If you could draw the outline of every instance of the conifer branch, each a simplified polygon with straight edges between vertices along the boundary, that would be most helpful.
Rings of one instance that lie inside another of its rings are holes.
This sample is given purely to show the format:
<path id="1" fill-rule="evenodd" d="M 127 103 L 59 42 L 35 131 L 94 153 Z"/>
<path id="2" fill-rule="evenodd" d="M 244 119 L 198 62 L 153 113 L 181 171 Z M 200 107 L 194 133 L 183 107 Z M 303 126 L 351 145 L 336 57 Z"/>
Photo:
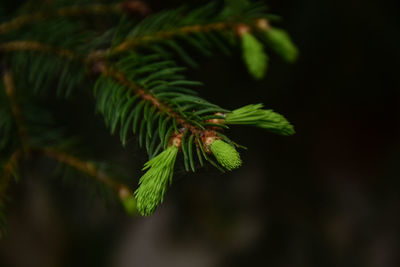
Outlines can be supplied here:
<path id="1" fill-rule="evenodd" d="M 120 53 L 124 51 L 130 50 L 138 46 L 151 42 L 169 39 L 179 36 L 181 36 L 199 33 L 207 33 L 215 31 L 231 31 L 235 32 L 239 30 L 243 26 L 250 28 L 254 28 L 254 24 L 260 19 L 255 19 L 254 23 L 246 24 L 242 22 L 235 22 L 229 21 L 195 25 L 185 26 L 175 29 L 167 31 L 161 31 L 150 34 L 135 37 L 131 37 L 126 40 L 111 50 L 110 50 L 109 54 L 112 55 Z"/>
<path id="2" fill-rule="evenodd" d="M 153 95 L 139 86 L 135 84 L 129 80 L 120 72 L 108 66 L 103 62 L 99 67 L 99 69 L 104 76 L 109 77 L 113 79 L 121 84 L 126 87 L 132 90 L 135 94 L 140 96 L 144 100 L 148 101 L 156 108 L 161 112 L 167 112 L 170 117 L 176 120 L 177 124 L 181 126 L 180 135 L 177 135 L 178 138 L 182 138 L 182 134 L 186 129 L 190 131 L 193 135 L 207 136 L 216 136 L 215 130 L 202 128 L 189 122 L 179 114 L 171 109 L 169 106 L 159 100 Z"/>
<path id="3" fill-rule="evenodd" d="M 122 4 L 118 3 L 119 4 L 112 4 L 108 5 L 104 4 L 95 4 L 87 5 L 83 6 L 79 5 L 68 7 L 60 8 L 56 10 L 51 10 L 48 12 L 39 12 L 31 14 L 22 15 L 11 20 L 7 22 L 0 24 L 0 35 L 4 34 L 17 29 L 23 26 L 23 25 L 35 23 L 49 18 L 70 17 L 82 16 L 93 15 L 97 16 L 112 13 L 119 14 L 123 12 Z"/>
<path id="4" fill-rule="evenodd" d="M 61 57 L 64 57 L 70 60 L 78 60 L 90 66 L 93 66 L 95 72 L 99 72 L 105 76 L 110 77 L 121 84 L 132 90 L 135 94 L 140 96 L 144 100 L 148 101 L 161 112 L 167 112 L 171 118 L 174 118 L 179 125 L 183 128 L 182 132 L 186 129 L 190 130 L 191 133 L 195 135 L 206 136 L 216 136 L 216 132 L 212 129 L 207 130 L 191 123 L 174 111 L 167 105 L 158 100 L 156 97 L 139 86 L 130 81 L 120 72 L 108 66 L 104 62 L 99 60 L 99 59 L 103 57 L 103 51 L 94 51 L 85 58 L 79 57 L 80 56 L 68 49 L 60 48 L 47 45 L 39 42 L 31 41 L 15 41 L 2 44 L 0 44 L 0 50 L 7 51 L 34 51 L 55 54 Z"/>
<path id="5" fill-rule="evenodd" d="M 61 163 L 65 164 L 81 172 L 86 174 L 102 183 L 108 187 L 117 194 L 123 205 L 125 209 L 128 214 L 135 215 L 137 210 L 136 200 L 133 196 L 132 190 L 125 184 L 116 180 L 109 175 L 103 171 L 99 170 L 93 163 L 83 160 L 75 156 L 68 154 L 64 152 L 49 148 L 41 148 L 34 151 L 41 153 L 46 156 Z"/>
<path id="6" fill-rule="evenodd" d="M 6 94 L 2 97 L 7 105 L 3 113 L 6 118 L 0 125 L 0 129 L 9 137 L 17 129 L 23 148 L 14 153 L 4 167 L 0 183 L 0 209 L 3 204 L 1 200 L 15 169 L 15 165 L 21 154 L 33 152 L 69 166 L 99 181 L 117 193 L 128 212 L 138 211 L 144 215 L 151 215 L 163 200 L 168 186 L 171 182 L 178 153 L 182 152 L 186 171 L 195 171 L 196 165 L 194 157 L 197 153 L 199 163 L 203 167 L 203 159 L 222 171 L 236 169 L 243 164 L 235 147 L 241 147 L 221 133 L 231 125 L 253 125 L 281 135 L 294 135 L 294 128 L 283 116 L 271 110 L 265 110 L 261 104 L 249 105 L 232 111 L 226 110 L 201 98 L 192 87 L 201 85 L 201 82 L 187 80 L 182 73 L 183 69 L 172 60 L 175 55 L 190 66 L 197 66 L 190 54 L 194 49 L 206 56 L 211 56 L 216 49 L 228 55 L 232 54 L 231 46 L 236 45 L 242 47 L 242 55 L 250 74 L 257 79 L 263 78 L 268 67 L 268 56 L 265 48 L 270 48 L 290 63 L 296 59 L 298 51 L 285 31 L 269 26 L 269 20 L 273 18 L 265 13 L 264 6 L 244 0 L 239 5 L 234 1 L 226 1 L 224 8 L 215 2 L 194 9 L 180 8 L 158 13 L 140 22 L 123 18 L 118 25 L 109 25 L 95 34 L 85 24 L 72 22 L 67 18 L 76 17 L 85 21 L 87 15 L 126 14 L 135 11 L 144 16 L 150 10 L 139 0 L 127 0 L 117 4 L 102 4 L 80 5 L 58 8 L 48 6 L 44 12 L 22 15 L 0 25 L 0 34 L 4 35 L 6 42 L 0 43 L 0 54 L 13 54 L 4 58 L 13 69 L 16 80 L 26 78 L 26 85 L 36 93 L 56 88 L 57 95 L 64 94 L 68 96 L 73 89 L 83 82 L 89 71 L 97 77 L 93 92 L 96 99 L 96 108 L 103 116 L 112 133 L 119 129 L 121 141 L 124 145 L 130 133 L 138 134 L 140 147 L 145 144 L 149 159 L 144 168 L 146 172 L 140 180 L 140 187 L 133 193 L 127 186 L 100 170 L 92 163 L 53 148 L 38 148 L 44 144 L 34 145 L 35 138 L 41 138 L 46 130 L 40 129 L 37 134 L 29 128 L 31 148 L 28 144 L 22 113 L 17 100 L 14 80 L 10 71 L 4 71 L 3 76 Z M 41 121 L 41 116 L 25 112 L 27 125 L 39 126 L 36 122 Z M 18 31 L 9 35 L 4 34 L 35 23 L 30 31 Z M 50 146 L 45 138 L 45 147 Z"/>
<path id="7" fill-rule="evenodd" d="M 87 174 L 91 177 L 101 182 L 106 185 L 118 194 L 131 195 L 132 192 L 130 191 L 129 187 L 122 183 L 118 182 L 106 173 L 96 168 L 96 166 L 92 163 L 81 159 L 72 155 L 68 154 L 64 152 L 49 148 L 44 148 L 34 150 L 40 152 L 44 155 L 59 162 L 67 165 L 83 173 Z"/>
<path id="8" fill-rule="evenodd" d="M 5 91 L 10 101 L 10 104 L 17 128 L 19 138 L 21 142 L 22 147 L 26 150 L 27 150 L 29 146 L 28 143 L 28 137 L 26 129 L 24 125 L 23 121 L 22 111 L 16 97 L 16 89 L 14 79 L 12 74 L 10 71 L 6 70 L 3 75 L 3 79 L 5 87 Z"/>
<path id="9" fill-rule="evenodd" d="M 5 43 L 0 43 L 0 51 L 9 52 L 35 51 L 38 52 L 46 53 L 55 54 L 61 57 L 64 57 L 70 60 L 81 60 L 81 58 L 77 54 L 72 51 L 68 49 L 61 48 L 50 46 L 46 44 L 40 42 L 34 41 L 13 41 Z"/>
<path id="10" fill-rule="evenodd" d="M 0 50 L 5 51 L 35 51 L 53 54 L 72 60 L 77 60 L 91 67 L 94 72 L 98 72 L 107 77 L 109 77 L 131 90 L 134 94 L 139 96 L 144 100 L 149 102 L 161 112 L 165 112 L 168 113 L 169 117 L 176 120 L 177 124 L 181 126 L 180 133 L 176 135 L 178 138 L 182 138 L 182 134 L 187 128 L 193 135 L 202 137 L 204 140 L 209 137 L 217 138 L 217 134 L 213 127 L 200 127 L 189 122 L 178 113 L 174 111 L 167 105 L 159 100 L 149 92 L 132 82 L 124 76 L 124 74 L 107 65 L 102 59 L 104 55 L 104 51 L 98 50 L 92 52 L 85 58 L 78 55 L 71 50 L 67 49 L 50 46 L 46 44 L 34 41 L 15 41 L 2 44 L 0 44 Z"/>
<path id="11" fill-rule="evenodd" d="M 110 54 L 116 54 L 124 51 L 129 50 L 137 46 L 148 42 L 162 40 L 174 37 L 178 35 L 183 35 L 187 34 L 200 33 L 198 32 L 206 33 L 212 31 L 217 31 L 217 30 L 221 31 L 227 29 L 234 28 L 235 23 L 227 22 L 221 22 L 217 23 L 214 23 L 206 25 L 196 25 L 186 26 L 172 30 L 168 31 L 163 31 L 157 32 L 151 35 L 147 35 L 129 38 L 116 47 L 110 51 Z"/>

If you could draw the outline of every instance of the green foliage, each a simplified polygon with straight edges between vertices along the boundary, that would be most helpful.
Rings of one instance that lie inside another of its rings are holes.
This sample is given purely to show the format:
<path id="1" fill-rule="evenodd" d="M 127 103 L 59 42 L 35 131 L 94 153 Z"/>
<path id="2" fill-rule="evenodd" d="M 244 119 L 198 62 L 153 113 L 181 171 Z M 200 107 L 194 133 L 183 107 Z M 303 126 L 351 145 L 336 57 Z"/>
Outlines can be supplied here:
<path id="1" fill-rule="evenodd" d="M 119 124 L 120 135 L 122 143 L 126 144 L 129 132 L 138 133 L 140 146 L 145 145 L 150 158 L 154 157 L 162 148 L 166 148 L 170 137 L 174 132 L 178 132 L 177 116 L 201 129 L 205 129 L 207 116 L 215 112 L 223 112 L 227 111 L 200 98 L 197 93 L 188 87 L 198 86 L 202 83 L 186 80 L 181 73 L 183 68 L 179 67 L 172 61 L 160 61 L 159 56 L 141 56 L 133 53 L 124 56 L 114 67 L 123 74 L 131 83 L 131 88 L 110 77 L 102 76 L 97 80 L 94 91 L 98 110 L 104 115 L 106 123 L 114 134 Z M 136 93 L 139 89 L 148 95 L 147 99 Z M 154 100 L 161 104 L 156 108 Z"/>
<path id="2" fill-rule="evenodd" d="M 249 72 L 254 78 L 258 80 L 264 77 L 267 70 L 268 62 L 268 57 L 264 50 L 262 43 L 255 38 L 252 34 L 246 32 L 241 36 L 242 44 L 242 53 L 243 59 L 246 65 Z"/>
<path id="3" fill-rule="evenodd" d="M 208 56 L 212 55 L 213 50 L 218 49 L 226 54 L 230 54 L 229 44 L 232 36 L 229 32 L 215 30 L 211 27 L 206 30 L 196 30 L 190 26 L 210 25 L 222 21 L 226 21 L 226 18 L 219 11 L 214 1 L 208 4 L 195 9 L 190 9 L 186 7 L 163 11 L 157 14 L 151 15 L 132 27 L 130 31 L 116 31 L 113 43 L 112 53 L 118 53 L 121 45 L 125 45 L 160 55 L 165 59 L 170 59 L 175 55 L 186 64 L 192 67 L 198 66 L 189 48 L 197 51 L 203 55 Z M 125 21 L 118 28 L 130 28 L 125 25 L 130 23 Z"/>
<path id="4" fill-rule="evenodd" d="M 133 48 L 159 55 L 166 59 L 170 59 L 176 57 L 186 64 L 192 67 L 198 67 L 193 51 L 207 57 L 214 55 L 216 51 L 225 55 L 232 55 L 233 48 L 240 44 L 240 40 L 236 35 L 234 28 L 228 26 L 227 22 L 232 25 L 238 25 L 241 23 L 251 23 L 256 18 L 261 18 L 271 17 L 266 12 L 264 5 L 259 3 L 255 4 L 251 4 L 246 1 L 238 0 L 240 1 L 229 1 L 225 7 L 221 8 L 213 1 L 203 6 L 192 9 L 185 7 L 165 11 L 149 16 L 137 24 L 130 27 L 126 25 L 130 22 L 122 21 L 118 28 L 134 28 L 130 31 L 124 30 L 120 31 L 116 28 L 111 54 L 117 54 L 129 48 Z"/>
<path id="5" fill-rule="evenodd" d="M 295 131 L 292 125 L 281 115 L 271 110 L 266 110 L 262 109 L 263 105 L 261 104 L 251 104 L 235 110 L 230 113 L 226 114 L 225 123 L 228 124 L 246 125 L 250 125 L 262 128 L 277 134 L 288 136 L 289 135 L 294 135 Z"/>
<path id="6" fill-rule="evenodd" d="M 273 27 L 269 27 L 271 28 L 267 30 L 264 35 L 267 43 L 273 50 L 285 60 L 290 63 L 292 63 L 297 60 L 298 54 L 298 50 L 287 32 L 281 29 Z"/>
<path id="7" fill-rule="evenodd" d="M 173 175 L 175 161 L 178 151 L 178 147 L 172 145 L 157 156 L 146 163 L 143 169 L 148 171 L 140 178 L 139 187 L 134 193 L 136 198 L 138 211 L 145 216 L 152 215 L 159 204 L 163 202 L 164 196 L 168 185 L 171 184 Z"/>
<path id="8" fill-rule="evenodd" d="M 275 20 L 262 3 L 243 0 L 227 0 L 223 6 L 214 2 L 195 8 L 183 7 L 152 14 L 141 20 L 132 19 L 122 5 L 116 8 L 114 1 L 73 1 L 60 0 L 37 4 L 28 3 L 11 16 L 18 19 L 9 21 L 3 15 L 11 12 L 0 11 L 0 36 L 0 66 L 13 74 L 15 82 L 15 99 L 9 99 L 4 84 L 0 82 L 0 159 L 7 158 L 9 154 L 22 149 L 29 155 L 45 151 L 49 147 L 60 148 L 62 154 L 52 155 L 53 159 L 62 163 L 63 177 L 78 170 L 105 187 L 118 188 L 122 181 L 108 177 L 98 165 L 62 153 L 72 147 L 72 143 L 56 125 L 52 112 L 52 106 L 58 105 L 54 96 L 64 96 L 70 99 L 79 98 L 92 88 L 97 111 L 103 115 L 105 123 L 113 134 L 118 132 L 122 143 L 125 146 L 132 133 L 138 137 L 139 145 L 145 147 L 149 158 L 144 168 L 146 172 L 140 180 L 139 187 L 132 196 L 121 197 L 122 204 L 128 213 L 135 214 L 136 209 L 143 215 L 150 215 L 163 200 L 167 187 L 171 183 L 177 154 L 182 151 L 185 170 L 193 172 L 208 163 L 222 171 L 237 169 L 242 163 L 239 154 L 234 147 L 242 147 L 233 142 L 225 132 L 230 124 L 253 125 L 283 135 L 294 134 L 293 126 L 282 116 L 270 110 L 263 110 L 261 105 L 249 105 L 233 111 L 227 110 L 202 98 L 196 90 L 203 83 L 187 79 L 184 74 L 185 68 L 180 66 L 179 62 L 192 67 L 198 67 L 196 57 L 200 55 L 209 57 L 217 53 L 232 56 L 241 48 L 242 56 L 250 74 L 256 79 L 262 79 L 267 71 L 268 57 L 264 50 L 266 44 L 291 63 L 297 56 L 297 51 L 286 32 L 276 28 L 260 29 L 256 20 Z M 109 7 L 110 17 L 91 20 Z M 207 144 L 207 135 L 218 139 Z M 171 143 L 171 139 L 179 139 L 179 146 Z M 18 119 L 14 110 L 20 110 Z M 98 7 L 100 2 L 106 6 Z"/>
<path id="9" fill-rule="evenodd" d="M 12 59 L 11 63 L 18 79 L 25 79 L 31 90 L 37 93 L 45 94 L 49 91 L 55 88 L 57 96 L 62 97 L 69 97 L 76 88 L 80 85 L 87 74 L 86 68 L 77 62 L 64 60 L 54 56 L 41 53 L 25 52 L 18 52 Z"/>
<path id="10" fill-rule="evenodd" d="M 51 111 L 41 106 L 40 104 L 31 92 L 24 92 L 24 95 L 20 94 L 16 95 L 13 101 L 10 100 L 10 96 L 5 95 L 5 89 L 2 85 L 0 88 L 0 152 L 9 152 L 19 148 L 25 144 L 22 143 L 27 142 L 27 145 L 34 147 L 41 146 L 51 146 L 56 144 L 67 143 L 70 139 L 66 138 L 61 128 L 56 125 Z M 20 131 L 22 130 L 30 137 L 26 140 L 21 140 Z M 13 108 L 18 110 L 22 121 L 18 121 L 13 111 Z M 18 101 L 18 107 L 12 107 L 17 104 L 12 102 L 14 101 Z M 19 123 L 23 123 L 23 125 L 18 125 Z M 14 81 L 19 85 L 18 81 Z"/>
<path id="11" fill-rule="evenodd" d="M 236 149 L 231 145 L 228 144 L 223 141 L 219 140 L 215 140 L 210 146 L 210 149 L 215 157 L 219 163 L 229 171 L 240 167 L 242 163 L 240 156 Z"/>

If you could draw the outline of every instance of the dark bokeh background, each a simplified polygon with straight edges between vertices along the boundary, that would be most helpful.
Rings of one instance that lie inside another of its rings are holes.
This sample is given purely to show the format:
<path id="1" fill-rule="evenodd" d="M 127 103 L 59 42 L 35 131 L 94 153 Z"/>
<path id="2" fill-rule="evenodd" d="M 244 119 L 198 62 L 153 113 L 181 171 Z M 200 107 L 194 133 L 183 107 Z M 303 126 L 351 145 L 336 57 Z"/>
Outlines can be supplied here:
<path id="1" fill-rule="evenodd" d="M 9 209 L 9 236 L 0 243 L 0 266 L 119 266 L 175 266 L 272 266 L 277 267 L 296 266 L 352 266 L 383 267 L 400 266 L 400 134 L 399 130 L 400 100 L 400 40 L 398 6 L 397 2 L 373 0 L 321 1 L 316 0 L 288 1 L 267 0 L 273 12 L 285 18 L 280 25 L 289 31 L 302 53 L 296 65 L 288 66 L 272 55 L 269 73 L 263 82 L 254 82 L 247 75 L 239 56 L 229 59 L 221 57 L 201 61 L 201 69 L 188 72 L 192 78 L 204 81 L 206 85 L 201 94 L 211 101 L 231 109 L 245 104 L 261 102 L 285 115 L 296 126 L 297 134 L 290 138 L 275 136 L 258 129 L 234 128 L 229 136 L 249 149 L 241 153 L 245 164 L 241 169 L 227 174 L 221 174 L 211 168 L 203 170 L 193 175 L 185 175 L 183 169 L 178 167 L 174 185 L 170 188 L 165 203 L 150 218 L 128 218 L 118 205 L 106 205 L 101 198 L 88 196 L 86 189 L 27 174 L 27 178 L 13 188 L 14 197 Z M 96 134 L 100 153 L 113 155 L 113 160 L 121 165 L 129 165 L 135 182 L 140 175 L 140 167 L 145 160 L 143 151 L 138 149 L 134 139 L 125 151 L 120 149 L 117 138 L 109 138 L 105 132 Z M 183 1 L 151 1 L 152 8 L 171 7 Z M 89 114 L 87 118 L 90 126 L 101 125 L 101 118 Z"/>

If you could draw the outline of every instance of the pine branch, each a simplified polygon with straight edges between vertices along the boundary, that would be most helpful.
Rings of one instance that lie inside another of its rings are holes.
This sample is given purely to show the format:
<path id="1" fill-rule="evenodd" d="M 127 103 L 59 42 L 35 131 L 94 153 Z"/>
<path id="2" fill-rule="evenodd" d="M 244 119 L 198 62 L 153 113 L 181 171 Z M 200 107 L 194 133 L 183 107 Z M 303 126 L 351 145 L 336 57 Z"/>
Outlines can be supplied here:
<path id="1" fill-rule="evenodd" d="M 106 173 L 96 168 L 96 166 L 92 163 L 81 159 L 75 156 L 50 148 L 37 148 L 32 151 L 38 152 L 50 158 L 59 162 L 67 165 L 81 172 L 86 174 L 105 185 L 115 192 L 119 197 L 128 213 L 134 214 L 136 210 L 136 203 L 132 196 L 132 192 L 128 186 L 116 180 Z"/>
<path id="2" fill-rule="evenodd" d="M 135 94 L 139 95 L 142 99 L 149 102 L 156 108 L 161 112 L 165 112 L 168 113 L 169 117 L 175 119 L 177 123 L 184 129 L 189 129 L 193 135 L 200 135 L 198 134 L 204 135 L 206 131 L 203 127 L 200 127 L 189 122 L 178 113 L 173 111 L 174 110 L 158 99 L 152 94 L 132 82 L 128 79 L 120 72 L 110 67 L 104 63 L 100 68 L 103 75 L 107 77 L 110 77 L 124 86 L 132 90 Z M 216 131 L 210 130 L 208 134 L 214 135 Z"/>
<path id="3" fill-rule="evenodd" d="M 17 29 L 25 25 L 39 22 L 49 18 L 72 17 L 93 15 L 98 16 L 113 13 L 117 14 L 121 14 L 123 10 L 123 5 L 120 3 L 116 4 L 111 4 L 107 5 L 103 4 L 93 4 L 84 6 L 80 5 L 73 6 L 69 7 L 60 8 L 56 10 L 51 10 L 48 12 L 39 12 L 31 14 L 22 15 L 11 20 L 7 22 L 0 24 L 0 35 L 4 34 Z"/>
<path id="4" fill-rule="evenodd" d="M 0 51 L 7 52 L 19 52 L 28 51 L 45 53 L 54 54 L 58 56 L 66 58 L 70 60 L 82 60 L 82 58 L 72 51 L 68 49 L 60 48 L 48 45 L 40 42 L 34 41 L 11 41 L 13 42 L 0 43 Z"/>
<path id="5" fill-rule="evenodd" d="M 260 19 L 266 22 L 264 23 L 269 23 L 266 18 L 258 18 L 248 22 L 244 22 L 226 21 L 207 24 L 203 24 L 184 26 L 169 30 L 163 31 L 157 31 L 153 33 L 146 34 L 130 37 L 128 36 L 125 41 L 115 47 L 110 49 L 107 54 L 111 56 L 146 45 L 153 42 L 163 41 L 176 38 L 177 37 L 182 37 L 199 34 L 208 34 L 214 32 L 218 32 L 222 33 L 225 32 L 235 34 L 239 32 L 242 28 L 246 28 L 252 30 L 256 32 L 260 30 L 259 23 Z"/>
<path id="6" fill-rule="evenodd" d="M 265 76 L 268 57 L 264 48 L 269 47 L 291 63 L 297 56 L 297 50 L 286 33 L 279 29 L 269 26 L 269 18 L 262 5 L 252 4 L 248 1 L 227 1 L 223 9 L 213 3 L 193 10 L 177 9 L 158 13 L 140 22 L 134 22 L 123 16 L 118 27 L 103 33 L 94 33 L 82 24 L 68 18 L 112 13 L 121 14 L 134 10 L 145 13 L 146 8 L 134 1 L 108 5 L 99 4 L 65 7 L 21 16 L 0 25 L 0 34 L 5 34 L 29 24 L 33 24 L 29 31 L 17 31 L 4 36 L 4 41 L 0 45 L 0 52 L 5 55 L 5 63 L 13 68 L 16 81 L 28 78 L 27 87 L 37 93 L 44 88 L 52 88 L 58 83 L 57 93 L 67 87 L 65 95 L 69 95 L 70 89 L 77 86 L 89 72 L 98 76 L 94 89 L 97 109 L 101 112 L 112 133 L 118 128 L 124 146 L 129 132 L 138 133 L 139 145 L 145 144 L 150 159 L 145 165 L 146 172 L 140 180 L 140 186 L 133 197 L 130 189 L 97 168 L 91 163 L 55 149 L 29 149 L 26 141 L 27 136 L 22 115 L 15 96 L 15 86 L 10 70 L 3 75 L 5 87 L 11 106 L 4 114 L 10 118 L 14 116 L 21 142 L 26 151 L 37 152 L 80 171 L 109 187 L 119 195 L 127 210 L 136 210 L 136 199 L 139 211 L 144 215 L 150 215 L 163 200 L 167 185 L 171 183 L 177 155 L 182 152 L 186 171 L 196 171 L 195 154 L 202 167 L 204 159 L 222 171 L 238 168 L 242 163 L 240 156 L 235 147 L 241 147 L 222 133 L 230 125 L 252 125 L 283 135 L 294 134 L 293 126 L 282 116 L 270 110 L 264 110 L 262 105 L 250 105 L 231 111 L 222 108 L 203 99 L 191 88 L 202 83 L 187 80 L 181 73 L 183 69 L 170 60 L 174 54 L 190 65 L 196 64 L 186 46 L 193 48 L 206 55 L 217 49 L 229 54 L 233 45 L 241 46 L 244 60 L 250 73 L 258 80 Z M 31 146 L 43 146 L 43 143 L 34 144 L 33 140 L 37 136 L 29 130 Z M 4 132 L 11 133 L 9 119 L 2 128 Z M 26 111 L 28 126 L 37 119 L 31 120 Z"/>
<path id="7" fill-rule="evenodd" d="M 175 55 L 179 56 L 185 63 L 192 67 L 198 66 L 186 47 L 190 47 L 206 56 L 210 56 L 215 49 L 220 50 L 223 54 L 230 55 L 232 45 L 242 44 L 243 59 L 251 75 L 256 79 L 264 78 L 268 65 L 268 56 L 264 49 L 267 45 L 285 60 L 290 63 L 295 61 L 298 53 L 296 47 L 284 31 L 270 26 L 270 20 L 274 17 L 252 11 L 244 13 L 240 16 L 225 9 L 217 14 L 217 9 L 212 3 L 203 7 L 190 11 L 184 9 L 167 11 L 150 17 L 135 25 L 134 29 L 124 35 L 117 35 L 111 48 L 105 54 L 112 57 L 127 51 L 151 51 L 168 59 Z M 246 4 L 247 8 L 252 9 L 252 4 Z"/>
<path id="8" fill-rule="evenodd" d="M 114 179 L 106 173 L 96 168 L 95 164 L 83 160 L 64 152 L 49 148 L 33 148 L 28 151 L 24 151 L 31 154 L 34 153 L 38 155 L 42 155 L 67 165 L 79 171 L 88 175 L 105 185 L 116 193 L 119 197 L 127 213 L 134 215 L 136 214 L 136 201 L 133 196 L 132 192 L 128 186 Z M 17 149 L 4 164 L 0 173 L 0 240 L 3 235 L 3 215 L 6 198 L 6 194 L 10 184 L 12 177 L 16 175 L 18 162 L 25 153 L 21 150 Z"/>
<path id="9" fill-rule="evenodd" d="M 93 178 L 103 183 L 117 193 L 118 193 L 122 190 L 129 190 L 129 188 L 125 185 L 116 181 L 103 171 L 97 169 L 93 163 L 85 161 L 76 157 L 71 155 L 64 152 L 49 148 L 44 148 L 42 149 L 35 149 L 35 151 L 43 153 L 43 155 L 70 166 L 82 172 L 87 174 Z"/>
<path id="10" fill-rule="evenodd" d="M 54 47 L 39 42 L 25 41 L 16 41 L 14 42 L 0 44 L 0 50 L 7 51 L 34 51 L 53 54 L 62 57 L 64 57 L 70 60 L 77 60 L 87 65 L 91 65 L 95 68 L 95 72 L 99 72 L 105 76 L 110 77 L 124 86 L 130 89 L 144 100 L 149 102 L 161 112 L 167 112 L 171 118 L 172 118 L 184 129 L 189 129 L 193 135 L 208 136 L 216 136 L 216 132 L 213 130 L 206 130 L 205 128 L 198 125 L 193 125 L 193 123 L 189 122 L 178 113 L 173 111 L 169 106 L 159 100 L 153 95 L 139 86 L 135 84 L 128 79 L 120 72 L 106 65 L 103 61 L 98 60 L 103 57 L 103 51 L 95 51 L 89 54 L 86 58 L 82 58 L 71 50 Z"/>
<path id="11" fill-rule="evenodd" d="M 6 95 L 8 96 L 10 103 L 12 111 L 18 131 L 18 135 L 22 146 L 26 151 L 29 148 L 27 131 L 24 125 L 24 120 L 22 115 L 22 111 L 17 100 L 16 95 L 16 89 L 14 79 L 12 74 L 10 71 L 6 70 L 3 75 L 3 79 L 5 87 Z"/>
<path id="12" fill-rule="evenodd" d="M 42 92 L 54 85 L 54 82 L 57 83 L 57 96 L 65 95 L 67 98 L 71 93 L 87 76 L 93 61 L 98 57 L 96 51 L 87 55 L 76 52 L 72 49 L 60 47 L 36 41 L 26 40 L 24 41 L 13 41 L 0 44 L 0 52 L 16 53 L 11 58 L 9 65 L 13 68 L 14 72 L 20 75 L 19 79 L 27 80 L 35 93 Z M 33 61 L 37 64 L 32 64 Z"/>
<path id="13" fill-rule="evenodd" d="M 152 34 L 129 38 L 114 48 L 109 52 L 110 55 L 114 55 L 134 48 L 141 45 L 145 45 L 146 43 L 163 40 L 170 39 L 179 36 L 200 33 L 208 33 L 213 31 L 234 30 L 240 24 L 231 22 L 219 22 L 203 25 L 196 25 L 186 26 L 172 30 L 168 31 L 162 31 Z"/>

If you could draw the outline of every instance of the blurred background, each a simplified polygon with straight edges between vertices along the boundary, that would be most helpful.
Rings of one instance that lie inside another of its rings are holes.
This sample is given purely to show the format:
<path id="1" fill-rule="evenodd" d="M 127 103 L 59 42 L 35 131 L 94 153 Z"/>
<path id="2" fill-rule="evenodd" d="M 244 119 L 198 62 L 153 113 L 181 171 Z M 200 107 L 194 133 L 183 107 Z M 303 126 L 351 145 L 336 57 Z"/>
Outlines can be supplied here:
<path id="1" fill-rule="evenodd" d="M 203 81 L 205 85 L 200 94 L 212 102 L 230 109 L 247 104 L 260 102 L 286 116 L 296 126 L 297 134 L 292 137 L 279 137 L 254 128 L 234 127 L 229 134 L 232 139 L 249 148 L 241 152 L 244 166 L 232 173 L 222 174 L 210 167 L 186 176 L 182 166 L 177 166 L 174 184 L 169 190 L 165 201 L 151 217 L 128 217 L 119 205 L 106 202 L 101 196 L 90 193 L 86 187 L 46 177 L 43 173 L 53 174 L 48 162 L 37 162 L 25 168 L 24 179 L 10 189 L 12 197 L 8 209 L 8 236 L 0 242 L 0 267 L 111 266 L 122 267 L 143 266 L 204 267 L 231 266 L 318 267 L 342 266 L 389 267 L 400 266 L 400 51 L 399 12 L 398 2 L 373 0 L 321 1 L 316 0 L 288 1 L 268 0 L 271 12 L 284 18 L 279 25 L 290 33 L 302 54 L 295 65 L 287 65 L 271 53 L 270 69 L 264 81 L 254 82 L 247 73 L 239 56 L 231 58 L 217 56 L 211 59 L 200 59 L 200 69 L 188 71 L 189 77 Z M 71 130 L 71 134 L 84 133 L 83 140 L 93 145 L 98 158 L 108 159 L 125 168 L 135 186 L 141 174 L 141 167 L 145 161 L 145 153 L 133 138 L 126 149 L 121 148 L 118 138 L 109 135 L 101 117 L 93 114 L 94 108 L 82 99 L 81 108 L 64 115 L 61 103 L 58 117 L 71 121 L 79 118 L 80 126 Z M 172 8 L 187 1 L 155 1 L 146 1 L 152 9 Z M 94 137 L 91 127 L 99 129 Z"/>

